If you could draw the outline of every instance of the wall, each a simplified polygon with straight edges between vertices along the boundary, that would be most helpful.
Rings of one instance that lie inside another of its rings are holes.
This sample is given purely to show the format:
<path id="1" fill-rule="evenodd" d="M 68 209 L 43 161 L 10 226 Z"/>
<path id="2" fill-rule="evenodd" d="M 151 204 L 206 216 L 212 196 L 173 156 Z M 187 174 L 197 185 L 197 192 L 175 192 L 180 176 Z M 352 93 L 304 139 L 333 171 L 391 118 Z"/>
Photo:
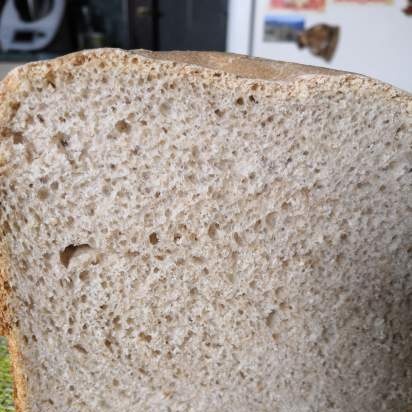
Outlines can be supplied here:
<path id="1" fill-rule="evenodd" d="M 1 64 L 0 62 L 0 80 L 1 80 L 6 76 L 8 72 L 19 65 L 21 63 L 12 63 L 14 62 L 6 63 L 2 62 Z"/>
<path id="2" fill-rule="evenodd" d="M 341 26 L 341 32 L 340 39 L 334 59 L 329 63 L 312 55 L 306 50 L 299 50 L 295 44 L 289 43 L 272 42 L 268 43 L 263 42 L 264 18 L 266 14 L 280 14 L 282 11 L 268 9 L 269 0 L 231 0 L 229 11 L 228 51 L 244 53 L 249 53 L 256 56 L 322 66 L 365 74 L 392 84 L 405 90 L 412 92 L 412 17 L 405 16 L 401 10 L 406 6 L 406 0 L 394 0 L 394 4 L 388 5 L 384 4 L 380 5 L 370 4 L 361 5 L 344 3 L 337 3 L 333 0 L 326 0 L 327 4 L 323 12 L 303 12 L 298 14 L 306 19 L 306 28 L 318 23 L 325 23 Z M 250 32 L 250 20 L 252 3 L 255 3 L 255 10 L 254 29 Z M 251 43 L 248 47 L 248 39 L 251 34 L 253 38 Z M 249 25 L 244 25 L 249 16 Z M 243 26 L 243 34 L 239 34 Z M 286 12 L 290 14 L 295 12 Z"/>

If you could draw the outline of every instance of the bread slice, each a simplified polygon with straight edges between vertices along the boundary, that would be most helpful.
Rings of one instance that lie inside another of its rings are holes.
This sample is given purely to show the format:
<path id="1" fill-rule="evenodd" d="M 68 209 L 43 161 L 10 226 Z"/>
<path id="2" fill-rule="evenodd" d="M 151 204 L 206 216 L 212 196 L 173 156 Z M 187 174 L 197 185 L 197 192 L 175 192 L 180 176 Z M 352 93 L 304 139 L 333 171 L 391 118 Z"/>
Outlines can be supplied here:
<path id="1" fill-rule="evenodd" d="M 9 338 L 14 367 L 18 412 L 166 411 L 265 411 L 276 412 L 337 411 L 346 412 L 407 411 L 412 402 L 412 147 L 412 95 L 361 75 L 219 53 L 157 53 L 104 49 L 69 55 L 49 62 L 29 64 L 12 72 L 2 84 L 0 119 L 1 278 L 2 330 Z"/>

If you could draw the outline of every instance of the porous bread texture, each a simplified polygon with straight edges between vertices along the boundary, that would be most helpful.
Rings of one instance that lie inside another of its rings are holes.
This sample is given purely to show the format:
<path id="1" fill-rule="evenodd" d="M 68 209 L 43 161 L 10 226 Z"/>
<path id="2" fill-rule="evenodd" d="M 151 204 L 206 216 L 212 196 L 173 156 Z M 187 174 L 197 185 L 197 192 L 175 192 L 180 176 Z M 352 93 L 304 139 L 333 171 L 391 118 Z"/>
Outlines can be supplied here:
<path id="1" fill-rule="evenodd" d="M 411 257 L 412 211 L 411 187 L 412 99 L 409 94 L 363 76 L 215 53 L 156 54 L 105 49 L 70 55 L 58 60 L 25 66 L 13 72 L 2 84 L 0 159 L 2 316 L 4 332 L 11 338 L 17 383 L 17 406 L 21 412 L 162 411 L 256 411 L 287 412 L 324 411 L 348 412 L 407 411 L 412 402 L 412 261 Z"/>

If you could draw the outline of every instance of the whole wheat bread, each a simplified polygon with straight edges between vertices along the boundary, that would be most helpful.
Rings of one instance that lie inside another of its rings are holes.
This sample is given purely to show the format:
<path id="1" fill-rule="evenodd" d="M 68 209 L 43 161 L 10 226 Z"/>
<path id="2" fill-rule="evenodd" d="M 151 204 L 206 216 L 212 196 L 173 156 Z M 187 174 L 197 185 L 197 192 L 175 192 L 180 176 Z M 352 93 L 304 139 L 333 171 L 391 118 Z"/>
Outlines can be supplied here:
<path id="1" fill-rule="evenodd" d="M 14 368 L 18 412 L 167 411 L 373 412 L 382 411 L 406 412 L 412 403 L 412 147 L 412 96 L 380 82 L 359 75 L 219 53 L 154 53 L 102 49 L 24 66 L 12 72 L 2 83 L 0 118 L 1 283 L 2 329 L 9 339 Z"/>

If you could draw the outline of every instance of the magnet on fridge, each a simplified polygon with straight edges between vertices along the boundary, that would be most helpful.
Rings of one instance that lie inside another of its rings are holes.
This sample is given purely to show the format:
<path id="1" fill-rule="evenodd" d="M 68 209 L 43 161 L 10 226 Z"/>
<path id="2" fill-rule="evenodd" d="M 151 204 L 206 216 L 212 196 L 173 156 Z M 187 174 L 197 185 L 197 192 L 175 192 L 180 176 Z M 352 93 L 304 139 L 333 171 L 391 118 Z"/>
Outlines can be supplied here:
<path id="1" fill-rule="evenodd" d="M 325 7 L 325 0 L 270 0 L 270 8 L 275 9 L 285 9 L 294 10 L 311 11 L 309 10 L 316 11 L 322 11 Z"/>
<path id="2" fill-rule="evenodd" d="M 280 15 L 276 16 L 272 15 L 265 16 L 264 29 L 264 42 L 296 42 L 299 34 L 304 30 L 305 24 L 304 18 L 300 16 L 290 15 Z"/>

